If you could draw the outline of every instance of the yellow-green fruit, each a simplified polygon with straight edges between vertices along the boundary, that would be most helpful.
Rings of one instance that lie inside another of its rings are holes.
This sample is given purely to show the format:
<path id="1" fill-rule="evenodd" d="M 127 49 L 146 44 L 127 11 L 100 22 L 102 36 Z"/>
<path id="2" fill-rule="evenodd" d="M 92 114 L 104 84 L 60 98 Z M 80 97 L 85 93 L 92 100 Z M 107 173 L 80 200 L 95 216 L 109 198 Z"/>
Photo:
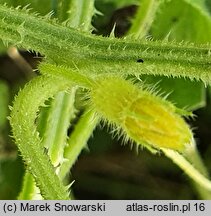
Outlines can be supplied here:
<path id="1" fill-rule="evenodd" d="M 135 85 L 131 82 L 118 77 L 109 77 L 107 78 L 102 78 L 97 80 L 90 93 L 90 99 L 94 107 L 102 117 L 113 123 L 117 126 L 121 127 L 128 137 L 140 144 L 150 146 L 158 149 L 162 147 L 182 151 L 186 145 L 191 143 L 192 137 L 192 133 L 188 125 L 178 113 L 176 113 L 177 108 L 174 105 L 149 91 Z"/>

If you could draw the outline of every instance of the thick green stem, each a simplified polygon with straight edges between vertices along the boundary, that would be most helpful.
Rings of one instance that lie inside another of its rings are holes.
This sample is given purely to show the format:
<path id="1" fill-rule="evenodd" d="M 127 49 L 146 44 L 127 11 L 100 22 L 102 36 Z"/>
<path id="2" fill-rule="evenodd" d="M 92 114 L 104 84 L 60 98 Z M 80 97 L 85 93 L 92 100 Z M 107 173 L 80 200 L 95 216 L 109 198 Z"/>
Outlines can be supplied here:
<path id="1" fill-rule="evenodd" d="M 59 175 L 61 179 L 64 179 L 70 169 L 74 164 L 82 150 L 87 144 L 87 142 L 96 126 L 99 121 L 94 111 L 86 111 L 81 117 L 75 127 L 74 130 L 70 136 L 68 142 L 68 144 L 64 150 L 64 157 L 65 159 L 63 163 L 60 168 Z"/>
<path id="2" fill-rule="evenodd" d="M 85 31 L 89 32 L 91 29 L 91 23 L 93 15 L 95 11 L 94 4 L 94 0 L 71 0 L 69 3 L 69 10 L 68 12 L 69 14 L 67 22 L 68 26 L 70 26 L 74 28 L 78 28 L 84 31 Z"/>
<path id="3" fill-rule="evenodd" d="M 194 164 L 194 165 L 204 176 L 209 177 L 209 174 L 207 168 L 205 167 L 200 155 L 197 149 L 195 142 L 192 144 L 187 146 L 187 147 L 184 153 L 183 153 L 185 157 L 189 160 L 190 163 Z"/>
<path id="4" fill-rule="evenodd" d="M 75 92 L 76 90 L 73 86 L 69 92 L 71 93 L 62 92 L 58 93 L 55 97 L 50 106 L 49 113 L 47 121 L 47 126 L 46 126 L 43 138 L 43 145 L 48 149 L 48 153 L 52 162 L 55 167 L 62 163 L 63 159 L 63 151 L 66 144 L 67 135 L 67 131 L 70 124 L 70 120 L 74 117 L 75 113 L 74 103 L 75 101 Z"/>
<path id="5" fill-rule="evenodd" d="M 76 70 L 72 70 L 72 69 L 61 66 L 57 66 L 52 64 L 49 64 L 43 63 L 39 65 L 39 69 L 42 73 L 43 75 L 47 75 L 57 77 L 62 77 L 67 80 L 71 83 L 77 84 L 79 86 L 83 88 L 87 88 L 89 89 L 92 87 L 93 81 L 92 79 L 85 76 L 80 73 Z"/>
<path id="6" fill-rule="evenodd" d="M 28 166 L 28 170 L 32 173 L 36 181 L 37 186 L 39 186 L 42 196 L 46 199 L 70 199 L 66 188 L 62 184 L 59 179 L 57 175 L 55 174 L 54 169 L 47 154 L 44 153 L 44 149 L 41 142 L 35 123 L 35 119 L 37 118 L 37 113 L 40 106 L 44 105 L 45 100 L 50 97 L 52 97 L 55 93 L 69 88 L 69 82 L 61 78 L 54 79 L 51 77 L 40 76 L 32 80 L 18 95 L 15 100 L 11 115 L 10 123 L 11 123 L 13 135 L 20 150 L 23 158 Z"/>
<path id="7" fill-rule="evenodd" d="M 184 156 L 173 150 L 167 149 L 162 148 L 162 150 L 167 157 L 169 158 L 185 172 L 190 178 L 202 187 L 208 191 L 211 192 L 211 181 L 204 176 L 197 168 L 198 167 L 194 167 L 194 164 L 191 164 Z"/>
<path id="8" fill-rule="evenodd" d="M 185 152 L 184 151 L 184 155 L 193 166 L 202 174 L 207 178 L 209 178 L 209 174 L 207 169 L 204 164 L 200 155 L 194 142 L 192 145 L 187 146 L 187 148 Z M 198 184 L 194 182 L 193 182 L 196 189 L 201 199 L 207 199 L 211 200 L 211 191 L 207 191 L 206 188 L 202 187 Z"/>
<path id="9" fill-rule="evenodd" d="M 91 29 L 91 24 L 92 18 L 94 14 L 95 10 L 94 5 L 94 0 L 60 0 L 57 6 L 56 14 L 60 21 L 64 21 L 65 22 L 67 26 L 69 26 L 73 28 L 81 29 L 81 30 L 89 32 Z"/>
<path id="10" fill-rule="evenodd" d="M 43 18 L 39 18 L 34 15 L 30 15 L 25 12 L 14 9 L 9 9 L 4 6 L 0 6 L 0 34 L 3 41 L 18 45 L 27 49 L 32 49 L 40 52 L 48 57 L 47 59 L 61 65 L 62 64 L 70 67 L 79 69 L 82 73 L 88 73 L 92 75 L 103 73 L 137 74 L 148 74 L 172 76 L 179 76 L 188 77 L 192 79 L 200 79 L 207 83 L 211 83 L 211 73 L 210 75 L 211 64 L 210 45 L 202 46 L 194 46 L 189 44 L 169 42 L 149 41 L 139 42 L 126 39 L 105 38 L 81 32 L 58 24 L 54 21 L 50 21 Z"/>
<path id="11" fill-rule="evenodd" d="M 132 25 L 129 31 L 128 30 L 128 35 L 136 39 L 141 39 L 145 37 L 148 33 L 149 28 L 150 28 L 154 18 L 155 14 L 156 13 L 160 3 L 160 0 L 141 0 L 140 3 L 140 5 L 135 17 L 132 21 Z"/>

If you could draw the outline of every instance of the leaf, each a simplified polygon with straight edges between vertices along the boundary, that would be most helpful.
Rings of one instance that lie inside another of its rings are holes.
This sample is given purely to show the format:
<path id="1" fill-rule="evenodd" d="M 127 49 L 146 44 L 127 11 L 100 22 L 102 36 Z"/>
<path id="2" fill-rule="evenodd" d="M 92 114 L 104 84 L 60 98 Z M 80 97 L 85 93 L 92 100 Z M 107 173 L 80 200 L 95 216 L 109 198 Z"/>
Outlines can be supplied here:
<path id="1" fill-rule="evenodd" d="M 169 1 L 162 5 L 160 10 L 161 10 L 157 17 L 151 30 L 153 36 L 157 39 L 164 39 L 168 35 L 168 40 L 187 41 L 201 43 L 211 42 L 211 19 L 209 15 L 202 7 L 195 3 L 195 4 L 190 1 L 179 0 L 177 1 Z"/>
<path id="2" fill-rule="evenodd" d="M 149 76 L 143 76 L 142 79 L 144 79 L 147 84 L 153 83 L 157 83 L 158 89 L 165 97 L 166 93 L 168 95 L 167 99 L 173 102 L 176 106 L 180 108 L 184 108 L 189 111 L 198 109 L 205 106 L 206 104 L 206 100 L 205 93 L 206 93 L 205 89 L 200 82 L 194 81 L 196 82 L 192 82 L 186 79 L 180 78 L 171 78 L 156 76 L 151 76 L 147 75 Z"/>
<path id="3" fill-rule="evenodd" d="M 191 42 L 202 43 L 211 42 L 211 19 L 205 8 L 205 0 L 194 0 L 196 1 L 182 0 L 175 1 L 171 1 L 166 1 L 163 3 L 151 29 L 151 33 L 155 39 L 164 39 L 168 36 L 168 40 L 187 41 Z M 170 99 L 176 103 L 180 107 L 187 107 L 190 109 L 194 110 L 199 108 L 205 106 L 205 93 L 204 84 L 197 82 L 197 83 L 182 79 L 170 79 L 162 78 L 162 81 L 159 85 L 163 91 L 168 92 L 174 90 L 170 97 Z M 161 78 L 151 78 L 147 79 L 156 82 Z"/>

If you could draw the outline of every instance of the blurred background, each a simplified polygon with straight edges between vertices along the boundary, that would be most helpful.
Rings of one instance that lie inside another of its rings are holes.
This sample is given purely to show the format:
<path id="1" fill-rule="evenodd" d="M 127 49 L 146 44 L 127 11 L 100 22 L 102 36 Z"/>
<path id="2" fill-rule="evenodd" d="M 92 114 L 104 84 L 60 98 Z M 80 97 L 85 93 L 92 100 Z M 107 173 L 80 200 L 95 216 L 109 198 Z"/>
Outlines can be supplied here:
<path id="1" fill-rule="evenodd" d="M 124 143 L 112 136 L 109 129 L 105 126 L 99 125 L 94 132 L 88 144 L 89 148 L 83 151 L 77 161 L 70 173 L 70 179 L 74 179 L 75 181 L 72 187 L 73 193 L 76 199 L 199 199 L 187 176 L 169 160 L 162 155 L 153 155 L 145 149 L 141 150 L 137 153 L 136 149 L 131 147 L 130 143 Z M 14 96 L 23 85 L 37 75 L 33 70 L 42 59 L 41 55 L 36 57 L 33 51 L 18 50 L 14 47 L 6 48 L 2 43 L 0 46 L 0 199 L 16 199 L 21 187 L 22 178 L 24 173 L 25 166 L 18 151 L 13 141 L 11 131 L 7 117 L 9 114 L 9 104 L 11 107 Z M 162 91 L 167 93 L 171 92 L 169 99 L 174 102 L 177 106 L 194 111 L 196 118 L 187 120 L 194 132 L 198 148 L 210 173 L 211 171 L 211 135 L 210 131 L 211 125 L 211 92 L 209 87 L 205 88 L 203 84 L 199 82 L 192 82 L 182 79 L 173 79 L 161 77 L 142 76 L 141 79 L 149 83 L 155 83 L 159 82 L 158 86 Z M 202 20 L 200 27 L 201 36 L 194 33 L 200 30 L 193 27 L 194 22 L 198 22 L 199 18 L 194 15 L 195 11 L 187 4 L 181 0 L 181 6 L 175 5 L 175 1 L 171 1 L 163 7 L 157 16 L 150 30 L 149 35 L 156 39 L 162 39 L 172 30 L 169 36 L 170 40 L 179 40 L 184 39 L 198 43 L 210 42 L 211 35 L 204 36 L 207 26 L 206 21 Z M 96 0 L 96 9 L 105 15 L 93 16 L 93 34 L 108 36 L 113 28 L 116 23 L 115 34 L 116 37 L 123 37 L 131 25 L 131 21 L 137 10 L 140 1 L 113 0 Z M 40 12 L 40 14 L 45 14 L 51 10 L 55 1 L 45 0 L 46 8 L 38 6 L 39 1 L 0 1 L 0 3 L 6 2 L 10 5 L 18 6 L 18 4 L 31 3 L 31 7 Z M 210 1 L 205 1 L 207 13 L 209 13 Z M 194 34 L 186 34 L 189 31 Z"/>

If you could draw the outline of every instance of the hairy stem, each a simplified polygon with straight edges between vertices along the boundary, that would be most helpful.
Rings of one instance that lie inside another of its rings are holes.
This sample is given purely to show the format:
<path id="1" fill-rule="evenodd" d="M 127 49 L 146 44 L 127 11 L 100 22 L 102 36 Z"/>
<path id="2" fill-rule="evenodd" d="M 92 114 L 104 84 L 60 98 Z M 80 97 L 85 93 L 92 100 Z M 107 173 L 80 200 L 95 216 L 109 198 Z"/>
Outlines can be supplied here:
<path id="1" fill-rule="evenodd" d="M 62 26 L 51 20 L 38 17 L 34 15 L 29 15 L 26 11 L 22 11 L 15 9 L 9 9 L 4 6 L 0 6 L 0 34 L 3 41 L 18 45 L 27 49 L 32 49 L 40 52 L 48 57 L 47 59 L 55 63 L 60 64 L 79 69 L 82 73 L 88 73 L 93 75 L 109 73 L 132 74 L 148 74 L 172 76 L 179 76 L 188 77 L 192 79 L 201 79 L 206 83 L 210 83 L 211 77 L 209 70 L 211 69 L 211 64 L 210 45 L 202 46 L 196 46 L 189 44 L 169 42 L 149 41 L 139 42 L 127 39 L 104 38 L 99 36 L 95 36 Z"/>
<path id="2" fill-rule="evenodd" d="M 77 84 L 79 86 L 83 88 L 88 88 L 88 89 L 92 88 L 93 80 L 83 75 L 76 70 L 71 69 L 66 67 L 61 66 L 57 66 L 53 64 L 41 63 L 38 68 L 44 76 L 45 75 L 56 77 L 63 77 L 63 79 L 67 80 L 71 83 Z"/>
<path id="3" fill-rule="evenodd" d="M 22 156 L 24 160 L 28 166 L 28 170 L 32 173 L 36 181 L 37 186 L 40 188 L 41 194 L 45 199 L 70 199 L 66 188 L 62 184 L 56 174 L 48 156 L 44 151 L 39 135 L 36 128 L 35 121 L 37 117 L 37 113 L 40 106 L 44 105 L 46 99 L 53 96 L 57 92 L 67 89 L 69 86 L 69 82 L 65 80 L 61 79 L 54 79 L 51 77 L 41 76 L 32 80 L 23 90 L 19 92 L 18 97 L 16 97 L 13 108 L 11 112 L 11 116 L 10 121 L 12 127 L 12 131 L 17 144 L 21 152 Z"/>

